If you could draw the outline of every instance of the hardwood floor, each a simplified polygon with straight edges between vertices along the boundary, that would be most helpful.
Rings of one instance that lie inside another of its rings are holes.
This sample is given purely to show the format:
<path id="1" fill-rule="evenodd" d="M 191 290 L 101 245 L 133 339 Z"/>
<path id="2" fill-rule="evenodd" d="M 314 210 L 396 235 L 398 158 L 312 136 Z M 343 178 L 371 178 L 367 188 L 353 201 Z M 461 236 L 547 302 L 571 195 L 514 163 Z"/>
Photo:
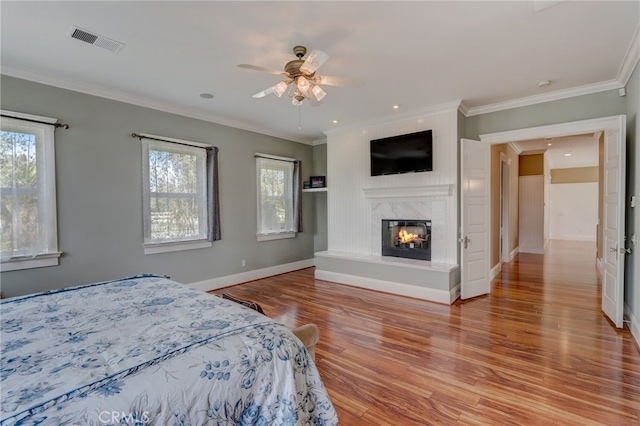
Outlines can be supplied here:
<path id="1" fill-rule="evenodd" d="M 321 338 L 316 350 L 316 363 L 343 425 L 511 424 L 640 425 L 640 351 L 627 330 L 615 330 L 600 310 L 600 281 L 596 270 L 593 243 L 553 241 L 545 255 L 521 254 L 510 264 L 504 264 L 502 272 L 493 282 L 490 295 L 466 301 L 459 300 L 449 306 L 316 280 L 312 268 L 218 290 L 259 302 L 268 315 L 292 327 L 312 322 L 320 326 Z"/>

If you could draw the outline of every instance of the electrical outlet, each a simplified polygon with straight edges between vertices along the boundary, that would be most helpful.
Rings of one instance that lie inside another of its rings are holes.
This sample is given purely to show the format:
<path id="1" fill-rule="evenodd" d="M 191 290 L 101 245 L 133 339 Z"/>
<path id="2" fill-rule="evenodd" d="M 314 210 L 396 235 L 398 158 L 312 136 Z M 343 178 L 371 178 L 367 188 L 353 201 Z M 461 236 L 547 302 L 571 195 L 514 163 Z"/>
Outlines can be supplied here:
<path id="1" fill-rule="evenodd" d="M 243 259 L 241 263 L 241 266 L 244 267 L 246 266 L 246 260 Z"/>

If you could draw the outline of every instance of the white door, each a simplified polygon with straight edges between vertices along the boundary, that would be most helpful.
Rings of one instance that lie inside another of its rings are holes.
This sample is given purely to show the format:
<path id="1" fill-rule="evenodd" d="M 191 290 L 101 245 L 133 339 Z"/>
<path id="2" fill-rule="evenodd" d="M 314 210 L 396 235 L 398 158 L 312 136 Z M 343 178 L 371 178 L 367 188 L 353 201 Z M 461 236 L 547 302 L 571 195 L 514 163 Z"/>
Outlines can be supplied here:
<path id="1" fill-rule="evenodd" d="M 609 129 L 605 131 L 604 148 L 604 159 L 605 165 L 604 178 L 603 247 L 602 306 L 602 310 L 618 328 L 623 328 L 624 267 L 626 251 L 625 244 L 625 151 L 624 138 L 625 126 L 621 125 L 619 129 Z"/>
<path id="2" fill-rule="evenodd" d="M 462 187 L 461 208 L 461 232 L 460 236 L 461 252 L 461 298 L 466 299 L 490 293 L 489 264 L 490 199 L 490 144 L 468 139 L 461 139 L 461 183 Z"/>

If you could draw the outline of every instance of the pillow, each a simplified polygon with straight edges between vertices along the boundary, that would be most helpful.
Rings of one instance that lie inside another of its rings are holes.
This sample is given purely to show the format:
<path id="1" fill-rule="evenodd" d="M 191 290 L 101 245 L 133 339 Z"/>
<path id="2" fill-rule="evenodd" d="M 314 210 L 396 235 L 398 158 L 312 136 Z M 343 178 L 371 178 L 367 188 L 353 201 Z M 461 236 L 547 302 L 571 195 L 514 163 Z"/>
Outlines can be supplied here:
<path id="1" fill-rule="evenodd" d="M 222 298 L 223 298 L 242 305 L 252 309 L 266 316 L 266 314 L 258 303 L 248 300 L 237 298 L 226 293 L 222 293 Z"/>

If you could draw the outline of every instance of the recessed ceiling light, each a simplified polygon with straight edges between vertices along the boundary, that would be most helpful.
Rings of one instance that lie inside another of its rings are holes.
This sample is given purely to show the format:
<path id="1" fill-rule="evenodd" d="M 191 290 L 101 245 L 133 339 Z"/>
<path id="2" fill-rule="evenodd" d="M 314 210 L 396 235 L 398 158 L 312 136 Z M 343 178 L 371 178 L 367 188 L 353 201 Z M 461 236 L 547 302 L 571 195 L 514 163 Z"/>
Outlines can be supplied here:
<path id="1" fill-rule="evenodd" d="M 199 96 L 202 98 L 206 99 L 210 99 L 214 98 L 214 95 L 213 95 L 209 93 L 201 93 Z"/>
<path id="2" fill-rule="evenodd" d="M 394 104 L 393 107 L 393 109 L 398 109 L 400 108 L 400 104 Z"/>
<path id="3" fill-rule="evenodd" d="M 550 141 L 548 144 L 547 142 L 547 146 L 552 146 L 553 145 Z"/>
<path id="4" fill-rule="evenodd" d="M 570 157 L 572 155 L 569 151 L 569 153 L 565 153 L 564 156 L 566 157 Z"/>
<path id="5" fill-rule="evenodd" d="M 339 121 L 334 119 L 332 122 L 334 123 L 332 124 L 337 124 L 338 122 Z"/>
<path id="6" fill-rule="evenodd" d="M 538 83 L 538 87 L 540 87 L 540 88 L 549 86 L 551 83 L 551 81 L 547 80 L 543 80 Z"/>

